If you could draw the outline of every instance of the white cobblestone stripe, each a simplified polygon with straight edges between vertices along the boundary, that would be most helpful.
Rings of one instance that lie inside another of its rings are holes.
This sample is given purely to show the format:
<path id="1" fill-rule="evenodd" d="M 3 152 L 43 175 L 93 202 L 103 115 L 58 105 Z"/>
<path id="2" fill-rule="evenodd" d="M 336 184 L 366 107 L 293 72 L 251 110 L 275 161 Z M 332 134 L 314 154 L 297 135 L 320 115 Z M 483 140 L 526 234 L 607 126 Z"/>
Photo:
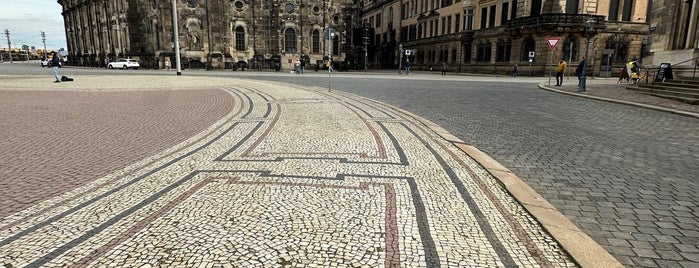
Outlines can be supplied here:
<path id="1" fill-rule="evenodd" d="M 238 106 L 231 115 L 185 143 L 53 199 L 44 202 L 0 221 L 0 262 L 17 267 L 63 266 L 76 267 L 133 266 L 274 267 L 282 266 L 301 267 L 568 267 L 576 265 L 560 247 L 490 174 L 457 148 L 415 120 L 388 106 L 347 94 L 282 84 L 238 80 L 228 89 Z"/>

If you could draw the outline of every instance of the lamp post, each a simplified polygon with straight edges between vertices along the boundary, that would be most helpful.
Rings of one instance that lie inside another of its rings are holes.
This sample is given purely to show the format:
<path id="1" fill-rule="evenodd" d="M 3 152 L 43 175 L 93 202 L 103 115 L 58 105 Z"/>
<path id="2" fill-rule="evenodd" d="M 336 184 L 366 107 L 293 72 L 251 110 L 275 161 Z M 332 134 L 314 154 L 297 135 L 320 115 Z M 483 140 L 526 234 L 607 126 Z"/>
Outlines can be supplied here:
<path id="1" fill-rule="evenodd" d="M 402 43 L 400 44 L 399 45 L 399 63 L 398 74 L 399 74 L 403 73 L 401 71 L 403 51 L 403 47 Z"/>
<path id="2" fill-rule="evenodd" d="M 172 0 L 173 17 L 174 33 L 174 45 L 176 65 L 176 75 L 179 76 L 181 75 L 181 64 L 180 57 L 179 36 L 177 18 L 177 11 L 176 0 Z"/>
<path id="3" fill-rule="evenodd" d="M 586 41 L 585 56 L 582 70 L 583 72 L 581 87 L 579 88 L 578 92 L 585 92 L 586 90 L 587 65 L 589 58 L 589 54 L 590 38 L 594 30 L 593 26 L 596 22 L 594 19 L 590 18 L 585 23 L 585 33 Z"/>

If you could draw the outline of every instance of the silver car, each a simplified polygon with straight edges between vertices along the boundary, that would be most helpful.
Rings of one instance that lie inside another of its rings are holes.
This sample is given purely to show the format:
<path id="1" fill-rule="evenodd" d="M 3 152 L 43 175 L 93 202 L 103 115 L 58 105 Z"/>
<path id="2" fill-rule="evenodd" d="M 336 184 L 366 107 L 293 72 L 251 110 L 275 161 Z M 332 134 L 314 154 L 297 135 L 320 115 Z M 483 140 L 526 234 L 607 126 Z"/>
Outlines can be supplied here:
<path id="1" fill-rule="evenodd" d="M 108 68 L 111 69 L 117 68 L 126 69 L 132 68 L 133 69 L 137 69 L 141 66 L 140 65 L 136 60 L 132 59 L 116 59 L 118 60 L 108 63 Z"/>

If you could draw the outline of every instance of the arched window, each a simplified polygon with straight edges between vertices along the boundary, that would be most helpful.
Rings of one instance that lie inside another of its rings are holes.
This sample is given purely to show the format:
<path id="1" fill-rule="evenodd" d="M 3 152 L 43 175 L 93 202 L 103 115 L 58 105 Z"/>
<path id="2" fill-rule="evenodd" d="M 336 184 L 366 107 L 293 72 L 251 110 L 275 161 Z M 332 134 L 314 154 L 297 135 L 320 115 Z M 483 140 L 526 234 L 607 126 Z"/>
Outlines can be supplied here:
<path id="1" fill-rule="evenodd" d="M 241 51 L 242 51 L 246 50 L 245 39 L 245 32 L 243 27 L 241 26 L 237 26 L 235 29 L 235 38 L 236 50 Z"/>
<path id="2" fill-rule="evenodd" d="M 313 30 L 311 35 L 312 37 L 312 53 L 320 53 L 320 35 L 318 30 L 316 29 L 317 30 Z"/>
<path id="3" fill-rule="evenodd" d="M 562 57 L 566 60 L 570 60 L 574 62 L 578 61 L 579 57 L 578 57 L 580 49 L 580 43 L 577 37 L 572 35 L 567 37 L 564 41 L 563 46 L 563 53 Z"/>
<path id="4" fill-rule="evenodd" d="M 522 47 L 520 60 L 524 61 L 528 61 L 529 52 L 534 52 L 536 51 L 535 47 L 535 43 L 534 39 L 530 36 L 530 37 L 525 38 L 522 44 Z"/>
<path id="5" fill-rule="evenodd" d="M 284 51 L 287 53 L 295 53 L 296 51 L 296 33 L 294 29 L 288 28 L 284 31 L 285 40 L 284 38 Z"/>

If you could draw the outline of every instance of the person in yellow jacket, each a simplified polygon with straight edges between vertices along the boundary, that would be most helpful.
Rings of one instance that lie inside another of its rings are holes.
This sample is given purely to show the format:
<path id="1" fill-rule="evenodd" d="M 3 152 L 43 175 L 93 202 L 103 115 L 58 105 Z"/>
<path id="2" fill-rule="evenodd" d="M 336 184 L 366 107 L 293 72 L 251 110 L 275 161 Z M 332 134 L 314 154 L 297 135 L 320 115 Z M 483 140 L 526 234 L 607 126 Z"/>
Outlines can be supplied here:
<path id="1" fill-rule="evenodd" d="M 563 75 L 567 67 L 567 64 L 563 58 L 562 57 L 557 67 L 556 80 L 556 86 L 561 86 L 563 81 Z"/>

